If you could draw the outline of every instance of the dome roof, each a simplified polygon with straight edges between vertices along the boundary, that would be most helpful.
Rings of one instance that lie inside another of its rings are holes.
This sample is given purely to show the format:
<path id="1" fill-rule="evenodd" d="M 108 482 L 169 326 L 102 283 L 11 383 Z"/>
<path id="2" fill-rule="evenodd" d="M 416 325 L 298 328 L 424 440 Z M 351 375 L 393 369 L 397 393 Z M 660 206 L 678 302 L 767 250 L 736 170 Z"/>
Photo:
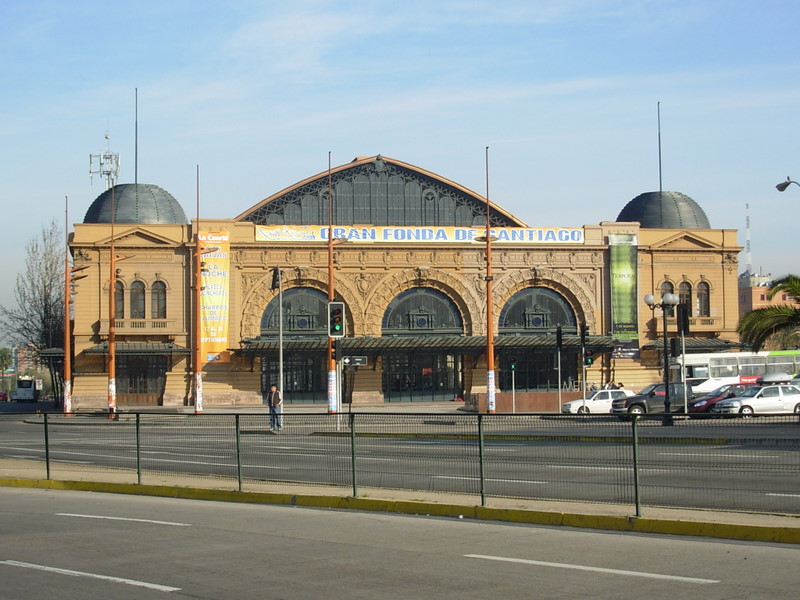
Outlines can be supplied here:
<path id="1" fill-rule="evenodd" d="M 642 228 L 685 229 L 710 229 L 710 223 L 703 209 L 691 198 L 679 192 L 667 191 L 660 192 L 649 192 L 641 194 L 630 201 L 622 210 L 617 218 L 617 222 L 639 222 Z"/>
<path id="2" fill-rule="evenodd" d="M 184 211 L 173 195 L 156 185 L 148 184 L 118 184 L 97 197 L 87 211 L 83 223 L 112 223 L 112 194 L 116 210 L 113 219 L 115 223 L 134 224 L 187 224 L 187 219 Z"/>

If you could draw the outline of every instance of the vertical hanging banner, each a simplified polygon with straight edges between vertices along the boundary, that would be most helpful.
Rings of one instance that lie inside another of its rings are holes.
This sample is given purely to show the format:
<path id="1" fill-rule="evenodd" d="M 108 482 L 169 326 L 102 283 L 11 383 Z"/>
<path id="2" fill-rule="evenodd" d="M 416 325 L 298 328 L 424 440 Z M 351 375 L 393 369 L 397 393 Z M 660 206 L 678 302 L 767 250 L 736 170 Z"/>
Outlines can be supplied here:
<path id="1" fill-rule="evenodd" d="M 615 347 L 612 354 L 612 358 L 638 358 L 639 354 L 638 323 L 638 305 L 637 301 L 638 283 L 638 265 L 637 261 L 638 247 L 638 242 L 636 234 L 609 234 L 611 303 L 612 307 L 612 335 L 615 340 Z"/>
<path id="2" fill-rule="evenodd" d="M 228 333 L 229 327 L 230 236 L 228 231 L 202 231 L 198 233 L 201 244 L 201 279 L 200 308 L 201 354 L 203 362 L 230 362 Z"/>

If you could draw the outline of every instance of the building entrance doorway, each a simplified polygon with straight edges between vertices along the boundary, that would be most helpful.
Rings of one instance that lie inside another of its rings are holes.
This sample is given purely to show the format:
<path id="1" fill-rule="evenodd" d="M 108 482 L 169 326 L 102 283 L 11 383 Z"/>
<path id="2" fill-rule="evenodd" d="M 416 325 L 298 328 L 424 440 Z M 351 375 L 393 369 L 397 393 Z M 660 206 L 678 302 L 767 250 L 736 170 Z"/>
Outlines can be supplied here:
<path id="1" fill-rule="evenodd" d="M 383 376 L 382 385 L 385 402 L 426 402 L 451 401 L 463 392 L 463 357 L 454 355 L 427 355 L 408 354 L 383 357 Z"/>

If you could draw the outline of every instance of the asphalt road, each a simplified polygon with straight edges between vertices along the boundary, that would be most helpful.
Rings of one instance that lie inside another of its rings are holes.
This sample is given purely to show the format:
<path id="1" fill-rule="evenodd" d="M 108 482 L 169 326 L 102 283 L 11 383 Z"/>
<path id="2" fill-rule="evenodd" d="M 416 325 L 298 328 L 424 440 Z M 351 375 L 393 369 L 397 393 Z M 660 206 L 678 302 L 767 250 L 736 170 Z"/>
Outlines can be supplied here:
<path id="1" fill-rule="evenodd" d="M 797 546 L 591 531 L 438 518 L 125 496 L 78 492 L 1 488 L 0 499 L 0 598 L 14 600 L 191 598 L 221 600 L 251 598 L 410 600 L 416 598 L 458 599 L 572 598 L 673 600 L 677 597 L 782 599 L 796 597 L 800 577 L 796 567 L 800 554 Z"/>
<path id="2" fill-rule="evenodd" d="M 237 480 L 237 453 L 243 479 L 332 484 L 348 487 L 352 485 L 351 446 L 356 445 L 356 485 L 480 495 L 480 449 L 468 420 L 420 417 L 411 429 L 402 421 L 382 415 L 367 422 L 355 441 L 348 432 L 346 417 L 334 421 L 326 415 L 288 420 L 281 434 L 269 433 L 265 416 L 241 416 L 238 440 L 230 414 L 220 418 L 176 416 L 143 420 L 138 432 L 134 421 L 115 422 L 96 417 L 92 420 L 54 420 L 48 429 L 51 468 L 57 473 L 60 464 L 75 463 L 136 470 L 136 436 L 140 443 L 139 462 L 144 472 L 210 475 Z M 689 427 L 641 427 L 638 472 L 642 504 L 741 510 L 796 514 L 800 505 L 800 449 L 795 439 L 797 426 L 753 421 L 731 425 L 693 424 Z M 485 491 L 487 495 L 537 499 L 596 501 L 623 504 L 634 504 L 633 449 L 627 438 L 630 426 L 611 419 L 579 423 L 574 419 L 524 428 L 497 421 L 485 436 L 483 450 Z M 0 457 L 44 459 L 43 426 L 28 419 L 0 419 Z"/>

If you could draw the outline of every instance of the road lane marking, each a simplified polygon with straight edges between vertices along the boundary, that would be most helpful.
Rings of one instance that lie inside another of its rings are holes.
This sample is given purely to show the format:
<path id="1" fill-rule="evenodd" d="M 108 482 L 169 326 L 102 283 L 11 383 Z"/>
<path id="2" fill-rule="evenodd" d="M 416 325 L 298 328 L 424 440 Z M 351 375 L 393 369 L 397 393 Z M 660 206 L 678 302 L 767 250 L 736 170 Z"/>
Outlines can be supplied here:
<path id="1" fill-rule="evenodd" d="M 0 564 L 2 564 L 66 575 L 96 579 L 119 583 L 161 591 L 168 592 L 180 591 L 180 588 L 141 581 L 129 579 L 71 570 L 29 563 L 10 560 L 0 561 Z"/>
<path id="2" fill-rule="evenodd" d="M 800 494 L 790 493 L 768 493 L 765 495 L 769 496 L 786 497 L 800 497 Z"/>
<path id="3" fill-rule="evenodd" d="M 674 581 L 689 583 L 706 584 L 719 583 L 719 580 L 715 580 L 686 577 L 643 572 L 603 568 L 563 563 L 559 563 L 485 555 L 473 554 L 468 554 L 464 557 L 470 558 L 526 564 L 532 565 L 603 573 L 607 574 L 631 576 Z"/>
<path id="4" fill-rule="evenodd" d="M 144 519 L 129 518 L 108 516 L 68 513 L 56 513 L 56 516 L 63 516 L 96 519 L 112 520 L 137 522 L 184 527 L 191 527 L 190 523 L 172 522 Z"/>

